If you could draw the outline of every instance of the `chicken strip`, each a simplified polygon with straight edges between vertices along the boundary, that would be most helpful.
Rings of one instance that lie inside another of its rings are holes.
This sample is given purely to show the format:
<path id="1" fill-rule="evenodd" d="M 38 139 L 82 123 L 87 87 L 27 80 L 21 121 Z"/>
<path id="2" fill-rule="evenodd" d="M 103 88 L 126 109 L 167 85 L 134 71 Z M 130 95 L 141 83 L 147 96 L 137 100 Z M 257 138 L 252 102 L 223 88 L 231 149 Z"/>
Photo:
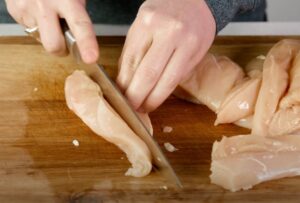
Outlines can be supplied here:
<path id="1" fill-rule="evenodd" d="M 282 40 L 273 46 L 267 55 L 264 63 L 263 70 L 263 79 L 261 87 L 256 104 L 255 108 L 255 112 L 253 120 L 252 135 L 258 135 L 267 136 L 268 132 L 268 126 L 274 114 L 277 109 L 279 102 L 286 90 L 288 85 L 288 72 L 292 61 L 296 54 L 300 48 L 300 41 L 296 40 L 291 40 Z"/>
<path id="2" fill-rule="evenodd" d="M 182 82 L 179 85 L 182 90 L 186 91 L 190 95 L 187 100 L 191 100 L 191 98 L 195 98 L 205 105 L 209 107 L 212 111 L 216 112 L 219 107 L 220 107 L 221 103 L 225 97 L 232 88 L 234 86 L 241 81 L 244 76 L 244 72 L 237 64 L 233 62 L 228 58 L 224 56 L 215 56 L 211 54 L 207 54 L 204 58 L 198 65 L 192 74 Z"/>
<path id="3" fill-rule="evenodd" d="M 283 97 L 280 103 L 280 107 L 278 111 L 274 115 L 269 125 L 269 131 L 268 131 L 270 136 L 276 136 L 293 133 L 300 130 L 300 52 L 298 52 L 290 72 L 290 84 L 289 89 L 287 95 Z"/>
<path id="4" fill-rule="evenodd" d="M 240 84 L 236 86 L 230 91 L 228 95 L 223 102 L 221 106 L 217 112 L 217 118 L 215 122 L 215 125 L 226 123 L 232 123 L 249 116 L 253 114 L 254 113 L 254 109 L 258 94 L 261 82 L 261 78 L 247 78 Z"/>
<path id="5" fill-rule="evenodd" d="M 262 75 L 262 70 L 264 59 L 261 55 L 252 60 L 248 63 L 245 69 L 247 73 L 248 77 L 246 77 L 243 81 L 232 88 L 226 97 L 223 101 L 220 107 L 217 112 L 217 118 L 215 122 L 215 125 L 226 123 L 232 123 L 236 122 L 253 114 L 259 90 L 261 85 Z"/>
<path id="6" fill-rule="evenodd" d="M 277 139 L 262 136 L 252 135 L 240 135 L 229 138 L 225 137 L 219 142 L 215 142 L 213 146 L 211 170 L 212 174 L 210 176 L 211 182 L 221 186 L 232 191 L 237 191 L 242 189 L 246 190 L 251 188 L 255 185 L 267 181 L 287 177 L 296 176 L 300 175 L 300 135 L 287 135 L 275 138 Z"/>
<path id="7" fill-rule="evenodd" d="M 291 107 L 295 105 L 300 105 L 300 50 L 294 60 L 293 65 L 290 72 L 290 84 L 289 88 L 288 93 L 281 101 L 280 104 L 280 108 L 284 108 L 285 109 Z"/>
<path id="8" fill-rule="evenodd" d="M 146 145 L 130 128 L 103 97 L 100 87 L 87 76 L 84 71 L 75 71 L 72 75 L 68 76 L 65 82 L 65 94 L 67 105 L 91 130 L 108 141 L 118 146 L 121 150 L 125 152 L 133 167 L 128 169 L 125 175 L 139 177 L 148 175 L 151 171 L 152 167 L 150 151 Z"/>

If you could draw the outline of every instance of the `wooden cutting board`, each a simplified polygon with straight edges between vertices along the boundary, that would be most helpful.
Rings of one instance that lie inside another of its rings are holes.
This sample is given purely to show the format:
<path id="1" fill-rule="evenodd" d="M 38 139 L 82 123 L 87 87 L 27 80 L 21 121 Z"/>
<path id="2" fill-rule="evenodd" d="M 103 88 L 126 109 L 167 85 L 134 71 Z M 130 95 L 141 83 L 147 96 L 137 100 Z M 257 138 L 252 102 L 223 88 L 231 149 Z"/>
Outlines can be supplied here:
<path id="1" fill-rule="evenodd" d="M 180 150 L 173 153 L 165 152 L 184 185 L 184 190 L 176 190 L 155 171 L 145 178 L 125 177 L 124 173 L 130 165 L 125 156 L 118 148 L 93 133 L 66 107 L 64 97 L 64 78 L 77 68 L 71 58 L 58 58 L 48 55 L 39 44 L 26 37 L 0 37 L 0 202 L 125 202 L 164 202 L 168 201 L 201 202 L 300 202 L 300 177 L 282 179 L 261 184 L 248 191 L 232 193 L 210 183 L 209 177 L 210 171 L 210 158 L 212 143 L 224 135 L 229 136 L 239 134 L 248 133 L 248 130 L 231 125 L 213 126 L 215 115 L 204 106 L 192 104 L 178 99 L 172 96 L 158 109 L 151 114 L 154 130 L 154 137 L 162 147 L 164 142 L 170 142 Z M 243 66 L 252 58 L 261 54 L 265 54 L 272 45 L 283 37 L 221 37 L 216 39 L 211 51 L 215 53 L 227 55 Z M 124 37 L 108 37 L 99 39 L 101 50 L 100 62 L 114 78 L 116 74 L 118 58 L 124 41 Z M 166 134 L 161 131 L 164 126 L 173 126 L 173 132 Z M 79 147 L 73 144 L 74 139 L 79 142 Z"/>

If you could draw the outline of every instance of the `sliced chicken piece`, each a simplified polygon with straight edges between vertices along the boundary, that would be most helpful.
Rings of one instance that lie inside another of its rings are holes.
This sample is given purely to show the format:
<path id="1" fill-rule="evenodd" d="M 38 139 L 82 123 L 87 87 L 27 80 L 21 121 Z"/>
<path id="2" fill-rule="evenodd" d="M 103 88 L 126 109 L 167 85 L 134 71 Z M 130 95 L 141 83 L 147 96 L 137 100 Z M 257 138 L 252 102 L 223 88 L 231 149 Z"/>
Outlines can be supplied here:
<path id="1" fill-rule="evenodd" d="M 291 107 L 295 105 L 300 105 L 300 53 L 299 51 L 295 59 L 294 60 L 293 65 L 290 72 L 290 84 L 289 88 L 288 93 L 281 101 L 280 104 L 280 108 L 284 108 L 285 109 Z"/>
<path id="2" fill-rule="evenodd" d="M 232 123 L 236 122 L 253 114 L 259 90 L 261 85 L 262 75 L 262 70 L 264 59 L 259 56 L 250 61 L 247 65 L 245 69 L 247 73 L 248 77 L 246 77 L 243 81 L 232 88 L 226 97 L 223 101 L 220 107 L 217 112 L 217 118 L 214 125 L 225 123 Z"/>
<path id="3" fill-rule="evenodd" d="M 219 185 L 232 191 L 237 191 L 243 189 L 245 190 L 251 188 L 255 185 L 267 181 L 287 177 L 296 176 L 300 175 L 300 135 L 287 135 L 279 137 L 275 139 L 262 136 L 252 135 L 241 135 L 239 136 L 231 137 L 229 138 L 225 137 L 219 142 L 215 142 L 213 146 L 211 170 L 212 173 L 210 177 L 212 183 Z"/>
<path id="4" fill-rule="evenodd" d="M 253 122 L 252 135 L 258 135 L 267 136 L 268 130 L 268 126 L 270 122 L 272 117 L 277 109 L 280 100 L 285 92 L 287 88 L 288 82 L 288 72 L 292 61 L 294 57 L 300 48 L 300 41 L 294 40 L 282 40 L 273 46 L 267 55 L 264 63 L 263 70 L 263 79 L 261 87 L 256 104 L 255 108 L 255 112 Z"/>
<path id="5" fill-rule="evenodd" d="M 249 116 L 253 114 L 254 113 L 254 109 L 258 94 L 261 82 L 261 78 L 252 78 L 254 79 L 246 78 L 245 81 L 233 88 L 228 95 L 217 112 L 217 118 L 215 122 L 215 126 L 216 125 L 224 123 L 232 123 Z"/>
<path id="6" fill-rule="evenodd" d="M 180 88 L 185 91 L 191 95 L 188 99 L 195 98 L 215 112 L 219 108 L 222 101 L 234 85 L 241 81 L 244 76 L 244 73 L 242 69 L 228 58 L 224 56 L 215 56 L 211 54 L 207 54 L 201 62 L 200 62 L 196 68 L 187 79 L 180 83 Z"/>
<path id="7" fill-rule="evenodd" d="M 295 133 L 300 130 L 300 106 L 295 106 L 285 109 L 281 109 L 276 112 L 273 117 L 269 125 L 269 126 L 268 133 L 269 131 L 269 136 L 278 136 L 282 135 Z"/>
<path id="8" fill-rule="evenodd" d="M 108 141 L 118 146 L 121 150 L 125 152 L 133 168 L 129 168 L 125 175 L 140 177 L 145 176 L 150 173 L 152 167 L 150 151 L 146 145 L 130 128 L 114 110 L 104 98 L 99 86 L 94 82 L 82 71 L 75 71 L 72 75 L 68 76 L 65 83 L 65 93 L 67 105 L 91 130 Z"/>

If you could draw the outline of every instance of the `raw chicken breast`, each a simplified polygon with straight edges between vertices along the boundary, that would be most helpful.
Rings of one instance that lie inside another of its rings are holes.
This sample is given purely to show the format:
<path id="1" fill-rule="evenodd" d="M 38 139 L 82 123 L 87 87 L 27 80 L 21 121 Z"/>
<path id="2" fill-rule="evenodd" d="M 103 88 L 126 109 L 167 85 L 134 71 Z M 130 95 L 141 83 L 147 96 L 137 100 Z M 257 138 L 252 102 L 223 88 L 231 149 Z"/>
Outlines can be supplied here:
<path id="1" fill-rule="evenodd" d="M 279 137 L 275 139 L 261 136 L 251 135 L 241 135 L 228 138 L 224 137 L 220 142 L 215 142 L 213 146 L 211 170 L 211 182 L 221 186 L 232 191 L 237 191 L 242 189 L 246 190 L 259 183 L 280 178 L 300 175 L 300 135 L 287 135 Z"/>
<path id="2" fill-rule="evenodd" d="M 211 54 L 207 54 L 204 58 L 198 65 L 196 68 L 187 79 L 180 83 L 180 88 L 190 94 L 189 98 L 195 98 L 215 112 L 220 107 L 221 103 L 230 90 L 244 77 L 244 73 L 242 69 L 228 58 L 224 56 L 215 56 Z"/>
<path id="3" fill-rule="evenodd" d="M 129 168 L 126 174 L 137 177 L 145 176 L 150 173 L 152 167 L 150 151 L 146 145 L 130 128 L 114 110 L 104 98 L 98 85 L 91 80 L 83 71 L 75 71 L 72 75 L 68 76 L 65 83 L 65 94 L 68 107 L 94 132 L 108 141 L 118 146 L 121 150 L 125 152 L 133 168 Z"/>
<path id="4" fill-rule="evenodd" d="M 223 123 L 232 123 L 249 116 L 253 114 L 254 113 L 254 109 L 258 94 L 261 82 L 261 78 L 247 78 L 240 84 L 239 84 L 230 91 L 228 95 L 223 102 L 221 106 L 217 112 L 217 118 L 215 122 L 215 126 L 216 125 Z"/>
<path id="5" fill-rule="evenodd" d="M 253 122 L 252 134 L 266 136 L 268 132 L 268 126 L 276 110 L 280 100 L 287 88 L 288 84 L 288 72 L 292 61 L 294 57 L 300 48 L 300 41 L 294 40 L 282 40 L 273 46 L 266 57 L 263 68 L 263 79 L 261 88 L 258 97 L 255 108 L 255 112 Z"/>
<path id="6" fill-rule="evenodd" d="M 259 56 L 252 60 L 248 63 L 245 69 L 247 73 L 248 77 L 231 89 L 227 96 L 226 96 L 217 112 L 217 118 L 214 125 L 225 123 L 232 123 L 236 122 L 253 114 L 259 90 L 261 85 L 262 75 L 262 70 L 264 59 Z"/>
<path id="7" fill-rule="evenodd" d="M 280 104 L 280 108 L 287 108 L 291 107 L 295 105 L 300 105 L 300 53 L 299 51 L 295 59 L 294 58 L 294 62 L 290 72 L 290 86 L 288 92 L 288 94 L 281 100 Z"/>
<path id="8" fill-rule="evenodd" d="M 290 85 L 289 90 L 287 95 L 283 97 L 280 103 L 280 108 L 274 115 L 269 125 L 269 131 L 268 131 L 270 136 L 277 136 L 285 134 L 290 134 L 300 130 L 300 52 L 298 52 L 293 64 L 292 68 L 290 72 Z"/>

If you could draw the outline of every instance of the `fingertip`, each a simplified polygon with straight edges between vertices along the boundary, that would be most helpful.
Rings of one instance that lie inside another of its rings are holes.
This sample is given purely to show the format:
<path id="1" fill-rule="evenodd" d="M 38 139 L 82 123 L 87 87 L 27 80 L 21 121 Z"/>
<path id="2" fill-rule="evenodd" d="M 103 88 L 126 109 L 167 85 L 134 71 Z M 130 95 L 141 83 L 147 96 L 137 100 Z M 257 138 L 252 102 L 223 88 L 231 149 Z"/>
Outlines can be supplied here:
<path id="1" fill-rule="evenodd" d="M 138 109 L 141 109 L 144 113 L 148 113 L 153 111 L 159 106 L 157 106 L 154 104 L 150 103 L 147 101 Z"/>
<path id="2" fill-rule="evenodd" d="M 81 55 L 83 62 L 89 64 L 96 63 L 99 57 L 99 51 L 98 51 L 94 49 L 90 49 L 83 51 L 83 53 Z"/>

